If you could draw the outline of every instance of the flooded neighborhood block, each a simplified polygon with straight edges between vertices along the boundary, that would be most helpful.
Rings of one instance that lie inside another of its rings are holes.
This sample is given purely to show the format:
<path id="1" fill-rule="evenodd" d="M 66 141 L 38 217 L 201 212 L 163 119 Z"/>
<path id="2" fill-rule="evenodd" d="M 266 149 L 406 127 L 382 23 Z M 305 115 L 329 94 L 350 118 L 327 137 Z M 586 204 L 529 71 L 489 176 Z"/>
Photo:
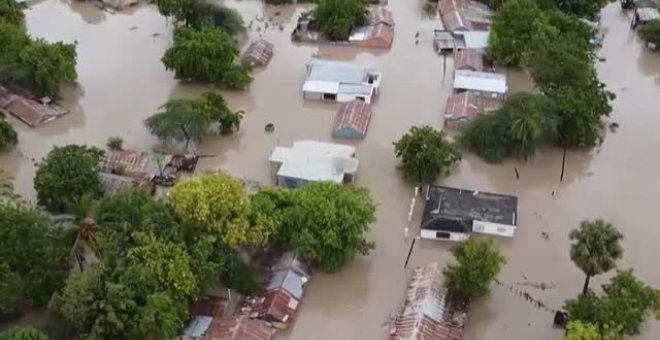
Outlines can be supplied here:
<path id="1" fill-rule="evenodd" d="M 343 105 L 339 110 L 336 116 L 333 132 L 333 136 L 338 138 L 355 139 L 363 139 L 366 135 L 372 114 L 372 111 L 370 105 L 360 100 L 354 100 Z"/>
<path id="2" fill-rule="evenodd" d="M 428 186 L 425 193 L 425 206 L 420 228 L 422 238 L 456 241 L 466 240 L 472 232 L 509 237 L 513 237 L 517 226 L 517 218 L 518 202 L 517 197 L 477 191 L 439 186 Z"/>
<path id="3" fill-rule="evenodd" d="M 270 60 L 273 54 L 274 45 L 263 39 L 261 39 L 256 41 L 252 42 L 243 54 L 241 58 L 241 63 L 245 66 L 255 67 L 260 66 L 265 66 Z"/>
<path id="4" fill-rule="evenodd" d="M 466 306 L 456 303 L 448 296 L 448 291 L 444 287 L 442 269 L 438 263 L 431 263 L 425 266 L 415 268 L 407 291 L 403 308 L 393 321 L 390 328 L 390 340 L 461 340 L 467 317 Z"/>
<path id="5" fill-rule="evenodd" d="M 342 102 L 346 102 L 358 99 L 371 104 L 372 97 L 378 94 L 378 91 L 382 77 L 381 73 L 374 68 L 367 67 L 356 64 L 313 59 L 306 65 L 306 77 L 303 86 L 303 95 L 305 99 L 316 100 L 328 100 Z"/>

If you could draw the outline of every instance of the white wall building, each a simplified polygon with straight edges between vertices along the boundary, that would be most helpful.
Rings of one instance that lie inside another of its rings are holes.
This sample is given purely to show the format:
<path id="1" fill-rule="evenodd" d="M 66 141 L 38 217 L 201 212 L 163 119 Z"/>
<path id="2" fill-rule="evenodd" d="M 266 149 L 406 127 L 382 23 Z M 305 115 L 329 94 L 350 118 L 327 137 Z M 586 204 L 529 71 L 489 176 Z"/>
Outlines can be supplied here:
<path id="1" fill-rule="evenodd" d="M 484 98 L 503 99 L 508 89 L 506 75 L 497 73 L 472 71 L 470 70 L 456 70 L 454 76 L 454 89 L 458 91 L 463 90 L 472 92 Z"/>
<path id="2" fill-rule="evenodd" d="M 364 101 L 370 105 L 373 96 L 377 95 L 382 75 L 375 69 L 354 64 L 314 59 L 307 64 L 305 84 L 303 86 L 303 94 L 305 99 L 320 100 L 329 100 L 341 102 L 348 102 L 356 99 Z"/>

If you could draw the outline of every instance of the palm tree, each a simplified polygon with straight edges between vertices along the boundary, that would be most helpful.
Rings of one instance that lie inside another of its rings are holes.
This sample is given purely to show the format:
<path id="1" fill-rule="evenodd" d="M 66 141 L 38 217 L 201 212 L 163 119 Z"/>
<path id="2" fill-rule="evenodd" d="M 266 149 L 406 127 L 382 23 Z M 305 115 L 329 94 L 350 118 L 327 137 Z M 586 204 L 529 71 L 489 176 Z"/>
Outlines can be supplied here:
<path id="1" fill-rule="evenodd" d="M 579 229 L 572 230 L 570 234 L 570 239 L 575 242 L 571 246 L 570 255 L 572 260 L 586 275 L 583 290 L 583 295 L 587 292 L 589 284 L 590 278 L 596 275 L 604 273 L 616 267 L 616 260 L 622 258 L 623 250 L 619 242 L 624 238 L 622 234 L 610 224 L 600 219 L 590 221 L 582 221 Z"/>
<path id="2" fill-rule="evenodd" d="M 95 235 L 96 221 L 92 218 L 94 203 L 91 194 L 86 194 L 73 201 L 70 205 L 69 209 L 74 218 L 73 223 L 75 238 L 71 248 L 71 256 L 77 263 L 81 272 L 84 270 L 84 264 L 87 256 L 91 251 L 97 258 L 100 254 L 100 248 L 99 243 Z"/>

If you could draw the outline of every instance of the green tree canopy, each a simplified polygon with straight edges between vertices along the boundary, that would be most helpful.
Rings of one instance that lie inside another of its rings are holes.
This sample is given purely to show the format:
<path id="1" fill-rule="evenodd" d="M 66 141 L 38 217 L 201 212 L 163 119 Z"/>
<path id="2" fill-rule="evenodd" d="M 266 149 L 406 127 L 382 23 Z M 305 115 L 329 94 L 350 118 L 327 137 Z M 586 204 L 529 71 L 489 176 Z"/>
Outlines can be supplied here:
<path id="1" fill-rule="evenodd" d="M 656 44 L 660 44 L 660 20 L 654 20 L 649 22 L 648 22 L 643 25 L 639 28 L 639 33 L 643 40 L 647 42 L 655 43 Z"/>
<path id="2" fill-rule="evenodd" d="M 558 38 L 553 40 L 552 44 L 553 48 L 549 49 L 545 46 L 536 49 L 529 60 L 528 67 L 535 82 L 541 90 L 546 90 L 554 87 L 567 86 L 590 86 L 595 73 L 591 52 L 579 43 L 579 40 L 572 36 L 568 35 L 563 35 Z"/>
<path id="3" fill-rule="evenodd" d="M 15 26 L 20 27 L 23 23 L 24 19 L 24 15 L 23 11 L 24 7 L 23 5 L 16 1 L 10 0 L 0 0 L 0 20 Z"/>
<path id="4" fill-rule="evenodd" d="M 19 290 L 13 293 L 20 297 L 21 302 L 29 305 L 42 306 L 49 300 L 52 293 L 62 285 L 70 267 L 68 252 L 65 243 L 63 230 L 51 225 L 36 211 L 18 207 L 0 205 L 0 263 L 4 263 L 5 267 L 3 271 L 6 279 L 5 284 L 14 284 L 15 274 L 20 278 L 22 296 Z"/>
<path id="5" fill-rule="evenodd" d="M 213 25 L 231 35 L 235 35 L 245 30 L 244 23 L 240 14 L 234 9 L 229 8 L 221 4 L 209 2 L 205 0 L 158 0 L 157 5 L 160 13 L 165 16 L 173 17 L 177 22 L 193 28 L 199 29 L 208 24 Z"/>
<path id="6" fill-rule="evenodd" d="M 38 204 L 53 212 L 63 212 L 70 208 L 73 202 L 86 194 L 90 194 L 92 198 L 100 197 L 102 193 L 102 187 L 99 175 L 100 169 L 100 162 L 103 152 L 97 148 L 74 144 L 61 147 L 54 147 L 38 165 L 34 181 L 34 186 L 37 193 Z"/>
<path id="7" fill-rule="evenodd" d="M 584 272 L 586 276 L 583 290 L 583 294 L 587 292 L 589 281 L 592 276 L 598 275 L 606 272 L 616 267 L 616 261 L 622 257 L 623 253 L 623 249 L 620 244 L 623 236 L 619 231 L 610 224 L 600 219 L 592 221 L 583 221 L 578 229 L 571 230 L 570 239 L 575 242 L 571 246 L 570 256 L 573 262 Z"/>
<path id="8" fill-rule="evenodd" d="M 406 178 L 418 184 L 425 184 L 432 183 L 461 158 L 461 154 L 456 144 L 452 142 L 448 141 L 444 133 L 429 126 L 413 127 L 398 141 L 394 143 L 396 157 L 401 159 L 401 167 Z"/>
<path id="9" fill-rule="evenodd" d="M 211 123 L 207 114 L 195 108 L 195 100 L 185 99 L 179 99 L 169 101 L 161 107 L 162 111 L 155 114 L 145 120 L 145 123 L 150 133 L 165 141 L 185 141 L 185 146 L 184 148 L 187 152 L 190 141 L 198 143 L 207 135 Z"/>
<path id="10" fill-rule="evenodd" d="M 559 9 L 565 13 L 573 15 L 580 18 L 595 19 L 599 14 L 602 8 L 606 6 L 610 2 L 607 0 L 553 0 L 553 1 Z"/>
<path id="11" fill-rule="evenodd" d="M 7 121 L 0 118 L 0 151 L 6 150 L 15 146 L 18 141 L 18 137 L 16 132 L 11 124 Z"/>
<path id="12" fill-rule="evenodd" d="M 450 264 L 445 268 L 444 273 L 446 284 L 448 288 L 466 298 L 472 298 L 482 296 L 490 292 L 490 288 L 506 261 L 492 241 L 474 238 L 470 238 L 452 249 L 456 263 Z"/>
<path id="13" fill-rule="evenodd" d="M 374 244 L 365 239 L 371 223 L 375 221 L 375 206 L 368 193 L 367 189 L 327 182 L 317 182 L 308 184 L 292 192 L 292 199 L 293 205 L 286 211 L 284 228 L 290 232 L 290 245 L 304 257 L 319 265 L 322 270 L 329 272 L 335 272 L 359 253 L 365 255 L 374 248 Z"/>
<path id="14" fill-rule="evenodd" d="M 62 42 L 49 43 L 42 39 L 36 39 L 24 48 L 20 53 L 21 76 L 17 79 L 20 83 L 32 90 L 37 95 L 43 95 L 52 97 L 56 97 L 59 93 L 61 85 L 74 85 L 77 79 L 76 64 L 77 53 L 75 44 L 66 44 Z"/>
<path id="15" fill-rule="evenodd" d="M 198 110 L 206 115 L 212 122 L 216 122 L 219 124 L 220 132 L 224 134 L 229 134 L 237 131 L 240 127 L 240 122 L 243 117 L 243 111 L 238 111 L 234 112 L 229 109 L 226 102 L 222 96 L 218 93 L 209 91 L 202 94 L 202 97 L 196 100 L 194 107 Z"/>
<path id="16" fill-rule="evenodd" d="M 610 281 L 602 286 L 603 292 L 602 297 L 589 290 L 585 294 L 581 294 L 575 299 L 566 301 L 564 308 L 568 311 L 571 320 L 591 324 L 602 330 L 613 329 L 619 330 L 624 335 L 634 335 L 638 333 L 642 324 L 649 315 L 660 313 L 660 291 L 645 284 L 636 278 L 631 270 L 618 272 Z"/>
<path id="17" fill-rule="evenodd" d="M 22 281 L 20 276 L 10 268 L 9 264 L 4 259 L 0 258 L 0 321 L 8 320 L 20 314 L 20 305 L 22 302 Z"/>
<path id="18" fill-rule="evenodd" d="M 332 41 L 343 40 L 347 40 L 352 30 L 357 27 L 365 24 L 367 19 L 366 15 L 367 11 L 366 5 L 366 1 L 362 0 L 320 0 L 314 12 L 314 16 L 316 24 L 324 37 Z"/>
<path id="19" fill-rule="evenodd" d="M 606 327 L 602 329 L 594 325 L 577 321 L 573 321 L 568 323 L 566 330 L 566 334 L 563 340 L 627 340 L 629 338 L 620 334 L 619 327 Z"/>
<path id="20" fill-rule="evenodd" d="M 219 86 L 231 89 L 245 89 L 252 80 L 248 69 L 240 65 L 235 64 L 234 60 L 238 53 L 238 48 L 236 43 L 230 35 L 213 27 L 205 26 L 198 30 L 186 27 L 180 27 L 175 30 L 173 46 L 168 49 L 162 59 L 166 69 L 175 71 L 175 78 L 184 80 L 213 83 Z"/>
<path id="21" fill-rule="evenodd" d="M 551 26 L 548 18 L 534 0 L 507 0 L 493 15 L 488 45 L 486 51 L 489 58 L 496 63 L 503 66 L 520 66 L 526 64 L 533 50 L 540 46 L 547 46 L 547 42 L 558 34 L 557 29 Z"/>
<path id="22" fill-rule="evenodd" d="M 0 332 L 0 340 L 51 340 L 51 338 L 45 334 L 31 327 L 16 327 L 5 331 Z"/>

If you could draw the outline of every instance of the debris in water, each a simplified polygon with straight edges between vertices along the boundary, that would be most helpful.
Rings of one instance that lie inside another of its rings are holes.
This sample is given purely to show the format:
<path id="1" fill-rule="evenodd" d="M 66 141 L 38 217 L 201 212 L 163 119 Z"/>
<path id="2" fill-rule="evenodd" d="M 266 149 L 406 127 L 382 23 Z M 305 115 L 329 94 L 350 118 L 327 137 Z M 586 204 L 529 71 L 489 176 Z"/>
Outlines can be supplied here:
<path id="1" fill-rule="evenodd" d="M 419 41 L 417 39 L 415 42 L 415 45 L 418 45 Z"/>
<path id="2" fill-rule="evenodd" d="M 514 167 L 514 169 L 516 176 L 517 179 L 520 179 L 519 171 L 518 171 L 517 167 Z"/>
<path id="3" fill-rule="evenodd" d="M 416 32 L 415 37 L 416 38 L 420 37 L 419 36 L 419 32 Z"/>
<path id="4" fill-rule="evenodd" d="M 134 31 L 138 29 L 138 26 L 132 26 L 131 28 L 130 26 L 130 31 Z"/>
<path id="5" fill-rule="evenodd" d="M 282 31 L 284 30 L 284 25 L 280 24 L 279 26 L 279 30 Z"/>
<path id="6" fill-rule="evenodd" d="M 541 231 L 541 235 L 546 241 L 549 240 L 549 234 L 547 232 L 543 231 L 542 233 Z"/>
<path id="7" fill-rule="evenodd" d="M 153 37 L 161 36 L 160 35 L 160 33 L 154 33 L 150 36 Z"/>
<path id="8" fill-rule="evenodd" d="M 619 127 L 619 123 L 615 122 L 613 122 L 608 125 L 610 132 L 616 132 L 616 131 Z"/>
<path id="9" fill-rule="evenodd" d="M 277 10 L 274 14 L 274 16 L 279 16 L 281 13 L 278 11 Z"/>
<path id="10" fill-rule="evenodd" d="M 269 23 L 267 22 L 265 22 L 264 28 L 265 26 L 264 30 L 268 29 L 269 27 Z"/>
<path id="11" fill-rule="evenodd" d="M 601 62 L 605 62 L 606 60 L 606 58 L 604 57 L 598 57 L 598 60 Z"/>
<path id="12" fill-rule="evenodd" d="M 273 123 L 267 123 L 265 126 L 265 132 L 270 133 L 274 132 L 274 130 L 275 128 Z"/>

